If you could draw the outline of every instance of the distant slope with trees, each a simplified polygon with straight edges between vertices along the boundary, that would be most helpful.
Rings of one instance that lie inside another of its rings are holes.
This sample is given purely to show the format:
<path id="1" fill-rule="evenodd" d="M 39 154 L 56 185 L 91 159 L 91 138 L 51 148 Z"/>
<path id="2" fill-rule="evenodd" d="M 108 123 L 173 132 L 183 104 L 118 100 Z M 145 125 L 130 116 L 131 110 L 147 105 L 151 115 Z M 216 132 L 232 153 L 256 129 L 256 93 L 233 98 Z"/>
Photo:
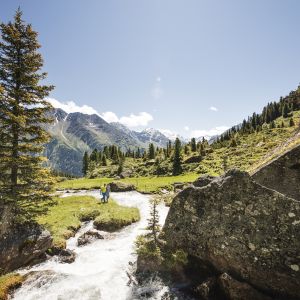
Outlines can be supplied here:
<path id="1" fill-rule="evenodd" d="M 300 88 L 293 91 L 286 97 L 281 99 L 277 102 L 273 102 L 269 103 L 265 106 L 260 114 L 254 113 L 246 119 L 239 125 L 235 126 L 228 130 L 218 137 L 211 143 L 204 139 L 197 142 L 194 137 L 187 143 L 182 143 L 178 138 L 173 144 L 170 140 L 164 147 L 156 147 L 150 142 L 148 149 L 139 149 L 133 150 L 129 148 L 126 152 L 121 154 L 120 148 L 118 151 L 120 159 L 113 159 L 111 154 L 105 155 L 106 160 L 104 165 L 101 159 L 95 160 L 95 155 L 86 153 L 85 156 L 86 165 L 84 174 L 90 178 L 119 176 L 124 177 L 153 176 L 169 176 L 196 172 L 200 174 L 220 175 L 229 168 L 236 168 L 251 172 L 269 159 L 273 158 L 281 153 L 287 148 L 300 142 L 299 134 L 300 112 Z M 103 157 L 103 152 L 94 149 L 98 152 L 99 157 Z"/>

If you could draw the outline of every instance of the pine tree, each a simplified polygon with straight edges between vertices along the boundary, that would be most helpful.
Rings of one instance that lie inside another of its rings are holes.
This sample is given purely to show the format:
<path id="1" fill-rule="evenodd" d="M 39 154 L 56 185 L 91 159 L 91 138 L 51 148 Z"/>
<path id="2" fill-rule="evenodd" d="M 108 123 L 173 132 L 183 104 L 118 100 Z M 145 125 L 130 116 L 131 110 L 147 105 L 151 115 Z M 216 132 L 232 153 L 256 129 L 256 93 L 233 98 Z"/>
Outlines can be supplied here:
<path id="1" fill-rule="evenodd" d="M 140 158 L 141 156 L 140 148 L 138 148 L 136 154 L 136 158 Z"/>
<path id="2" fill-rule="evenodd" d="M 192 138 L 191 141 L 191 150 L 192 152 L 196 152 L 197 150 L 196 142 L 195 138 Z"/>
<path id="3" fill-rule="evenodd" d="M 151 208 L 150 211 L 150 217 L 148 220 L 148 226 L 145 228 L 150 232 L 145 236 L 149 239 L 147 240 L 153 241 L 155 247 L 159 246 L 158 245 L 158 236 L 160 232 L 161 227 L 159 223 L 159 216 L 157 208 L 158 202 L 157 198 L 150 201 Z"/>
<path id="4" fill-rule="evenodd" d="M 176 137 L 175 144 L 174 152 L 173 163 L 173 170 L 172 172 L 173 176 L 174 176 L 178 175 L 182 173 L 181 160 L 181 143 L 179 139 L 177 138 Z"/>
<path id="5" fill-rule="evenodd" d="M 12 22 L 0 25 L 1 34 L 0 49 L 0 84 L 3 88 L 3 94 L 0 100 L 0 158 L 0 199 L 11 202 L 15 208 L 15 213 L 19 221 L 30 220 L 37 215 L 44 212 L 51 201 L 50 190 L 53 180 L 48 169 L 43 167 L 45 159 L 42 155 L 45 143 L 49 140 L 49 136 L 43 128 L 45 124 L 53 121 L 48 117 L 52 107 L 45 99 L 54 86 L 41 85 L 39 81 L 44 80 L 47 74 L 42 72 L 43 60 L 41 54 L 36 51 L 41 47 L 37 40 L 37 33 L 33 30 L 31 25 L 26 24 L 22 19 L 22 12 L 18 9 Z"/>
<path id="6" fill-rule="evenodd" d="M 102 166 L 107 166 L 107 163 L 106 154 L 103 154 L 102 159 Z"/>
<path id="7" fill-rule="evenodd" d="M 289 112 L 289 108 L 287 103 L 285 103 L 283 107 L 282 114 L 283 117 L 286 118 L 288 117 Z"/>
<path id="8" fill-rule="evenodd" d="M 119 163 L 117 171 L 117 174 L 120 175 L 123 171 L 123 165 L 124 161 L 125 160 L 121 159 L 120 158 Z"/>
<path id="9" fill-rule="evenodd" d="M 83 163 L 82 172 L 85 176 L 86 175 L 89 167 L 89 157 L 87 152 L 85 152 L 83 158 Z"/>
<path id="10" fill-rule="evenodd" d="M 200 143 L 199 145 L 200 145 L 199 151 L 200 149 L 200 154 L 202 157 L 206 156 L 206 152 L 205 148 L 204 143 Z"/>
<path id="11" fill-rule="evenodd" d="M 151 143 L 149 144 L 148 157 L 150 159 L 155 159 L 155 149 L 153 143 Z"/>
<path id="12" fill-rule="evenodd" d="M 272 129 L 276 128 L 276 124 L 274 120 L 270 123 L 270 129 Z"/>
<path id="13" fill-rule="evenodd" d="M 116 146 L 112 146 L 111 150 L 112 149 L 111 157 L 112 161 L 114 164 L 118 164 L 119 162 L 119 157 L 120 159 L 119 154 L 119 152 Z"/>
<path id="14" fill-rule="evenodd" d="M 98 154 L 98 150 L 96 149 L 94 149 L 91 154 L 90 156 L 90 160 L 96 162 L 97 164 Z"/>
<path id="15" fill-rule="evenodd" d="M 184 148 L 184 153 L 187 155 L 189 153 L 189 149 L 188 145 L 185 145 Z"/>

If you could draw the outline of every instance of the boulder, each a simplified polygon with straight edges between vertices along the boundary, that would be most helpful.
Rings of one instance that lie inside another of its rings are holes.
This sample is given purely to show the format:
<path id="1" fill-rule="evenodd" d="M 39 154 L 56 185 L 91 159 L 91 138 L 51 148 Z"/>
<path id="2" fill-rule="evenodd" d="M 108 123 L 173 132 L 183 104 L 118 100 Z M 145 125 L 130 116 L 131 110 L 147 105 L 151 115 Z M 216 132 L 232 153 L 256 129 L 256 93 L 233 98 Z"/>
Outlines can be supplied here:
<path id="1" fill-rule="evenodd" d="M 111 192 L 123 192 L 136 190 L 135 186 L 132 184 L 127 184 L 123 182 L 119 181 L 115 181 L 111 183 L 110 184 Z"/>
<path id="2" fill-rule="evenodd" d="M 292 149 L 286 152 L 278 158 L 274 160 L 263 166 L 255 172 L 252 176 L 254 180 L 263 185 L 270 188 L 280 192 L 299 201 L 300 201 L 300 144 Z"/>
<path id="3" fill-rule="evenodd" d="M 247 173 L 233 170 L 220 177 L 209 180 L 207 185 L 194 183 L 202 187 L 190 186 L 177 195 L 173 201 L 163 229 L 168 247 L 172 250 L 181 249 L 191 257 L 195 257 L 200 263 L 210 265 L 215 274 L 227 273 L 261 291 L 267 294 L 289 299 L 300 299 L 300 202 L 258 184 Z"/>
<path id="4" fill-rule="evenodd" d="M 74 251 L 67 249 L 62 249 L 59 253 L 58 257 L 60 262 L 63 263 L 69 263 L 69 264 L 74 262 L 76 257 L 76 253 Z"/>
<path id="5" fill-rule="evenodd" d="M 0 228 L 0 274 L 6 273 L 27 265 L 40 262 L 46 258 L 45 251 L 52 246 L 52 238 L 49 232 L 36 223 L 33 222 L 20 225 L 15 223 L 15 220 L 12 207 L 8 205 L 0 204 L 0 221 L 1 219 Z"/>
<path id="6" fill-rule="evenodd" d="M 104 238 L 98 231 L 92 230 L 90 230 L 84 233 L 78 238 L 77 243 L 78 246 L 82 246 L 90 243 L 98 239 L 104 239 Z"/>
<path id="7" fill-rule="evenodd" d="M 193 163 L 197 163 L 201 162 L 202 158 L 200 155 L 195 155 L 197 156 L 192 156 L 188 158 L 183 162 L 186 164 Z"/>

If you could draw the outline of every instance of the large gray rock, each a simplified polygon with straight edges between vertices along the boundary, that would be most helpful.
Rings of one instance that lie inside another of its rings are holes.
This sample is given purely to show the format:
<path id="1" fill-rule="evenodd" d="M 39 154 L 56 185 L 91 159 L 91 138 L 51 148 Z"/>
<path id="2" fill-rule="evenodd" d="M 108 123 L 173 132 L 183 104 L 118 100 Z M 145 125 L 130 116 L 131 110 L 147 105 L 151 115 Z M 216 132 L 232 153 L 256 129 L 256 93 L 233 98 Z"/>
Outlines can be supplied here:
<path id="1" fill-rule="evenodd" d="M 37 223 L 29 223 L 21 225 L 15 224 L 15 219 L 12 206 L 0 204 L 0 274 L 3 274 L 24 266 L 42 261 L 46 258 L 45 251 L 52 246 L 52 238 L 50 234 L 47 230 L 43 230 Z"/>
<path id="2" fill-rule="evenodd" d="M 300 299 L 300 202 L 264 187 L 257 183 L 246 173 L 238 171 L 230 171 L 225 175 L 216 179 L 206 178 L 207 186 L 197 180 L 198 187 L 193 186 L 189 187 L 177 195 L 173 201 L 164 227 L 164 231 L 167 244 L 171 249 L 181 249 L 187 252 L 191 257 L 195 257 L 201 264 L 210 265 L 217 275 L 221 273 L 227 273 L 265 293 L 275 296 L 279 296 L 288 299 Z"/>
<path id="3" fill-rule="evenodd" d="M 259 183 L 265 186 L 280 192 L 288 196 L 300 201 L 300 144 L 298 146 L 288 151 L 278 158 L 270 162 L 259 169 L 253 174 L 253 179 Z"/>
<path id="4" fill-rule="evenodd" d="M 123 182 L 119 181 L 115 181 L 111 183 L 110 184 L 111 192 L 121 192 L 132 191 L 136 189 L 134 185 L 130 184 L 127 184 Z"/>

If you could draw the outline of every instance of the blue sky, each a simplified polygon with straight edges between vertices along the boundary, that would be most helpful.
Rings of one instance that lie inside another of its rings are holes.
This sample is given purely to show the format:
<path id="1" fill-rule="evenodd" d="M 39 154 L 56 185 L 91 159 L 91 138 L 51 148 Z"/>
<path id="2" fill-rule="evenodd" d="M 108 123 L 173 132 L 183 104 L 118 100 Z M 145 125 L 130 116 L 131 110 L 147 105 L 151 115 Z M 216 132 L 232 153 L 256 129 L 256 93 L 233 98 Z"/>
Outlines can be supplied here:
<path id="1" fill-rule="evenodd" d="M 78 109 L 89 112 L 94 111 L 90 107 L 109 120 L 118 120 L 134 128 L 151 127 L 170 130 L 186 136 L 219 131 L 223 128 L 238 123 L 254 111 L 259 111 L 269 101 L 276 100 L 298 86 L 300 79 L 300 41 L 299 36 L 300 20 L 299 16 L 300 1 L 294 0 L 250 0 L 205 1 L 199 0 L 88 0 L 51 0 L 46 1 L 34 0 L 0 0 L 0 20 L 6 22 L 11 18 L 19 5 L 23 11 L 25 20 L 31 23 L 40 34 L 39 39 L 42 45 L 41 51 L 45 61 L 45 69 L 48 73 L 48 82 L 56 86 L 50 97 L 62 103 L 74 101 L 66 106 L 70 111 Z"/>

